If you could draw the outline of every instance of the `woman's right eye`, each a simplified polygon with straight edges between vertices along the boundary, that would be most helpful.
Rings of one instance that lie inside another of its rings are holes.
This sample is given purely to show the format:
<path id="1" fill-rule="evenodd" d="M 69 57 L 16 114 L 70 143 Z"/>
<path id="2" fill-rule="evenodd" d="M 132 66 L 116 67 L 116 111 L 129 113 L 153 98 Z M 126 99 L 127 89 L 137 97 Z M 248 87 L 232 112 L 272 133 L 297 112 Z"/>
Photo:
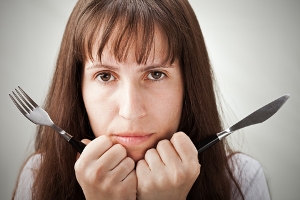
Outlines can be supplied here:
<path id="1" fill-rule="evenodd" d="M 115 78 L 111 73 L 105 72 L 101 72 L 103 73 L 99 73 L 97 76 L 97 79 L 102 82 L 107 82 L 116 80 L 115 79 Z"/>

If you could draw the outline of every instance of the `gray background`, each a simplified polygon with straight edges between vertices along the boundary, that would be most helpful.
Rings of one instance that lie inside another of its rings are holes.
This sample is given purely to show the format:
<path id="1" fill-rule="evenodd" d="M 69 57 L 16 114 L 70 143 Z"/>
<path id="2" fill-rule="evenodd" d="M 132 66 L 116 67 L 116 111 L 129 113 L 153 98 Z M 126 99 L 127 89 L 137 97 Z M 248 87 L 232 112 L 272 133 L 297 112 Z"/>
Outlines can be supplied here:
<path id="1" fill-rule="evenodd" d="M 291 97 L 285 106 L 273 117 L 265 123 L 247 128 L 232 135 L 230 139 L 235 148 L 251 155 L 261 162 L 267 178 L 273 200 L 290 199 L 299 199 L 300 195 L 300 151 L 298 127 L 300 123 L 299 111 L 300 105 L 299 77 L 300 73 L 300 1 L 287 0 L 283 1 L 242 1 L 238 0 L 224 1 L 216 1 L 192 0 L 191 3 L 200 22 L 219 87 L 221 103 L 224 107 L 224 116 L 225 124 L 230 125 L 272 100 L 284 94 L 289 93 Z M 1 124 L 0 129 L 0 199 L 10 199 L 20 166 L 32 150 L 32 141 L 36 126 L 22 116 L 7 96 L 19 84 L 37 103 L 42 104 L 49 84 L 61 39 L 67 19 L 76 1 L 72 0 L 0 0 L 0 86 L 1 90 L 0 117 Z"/>

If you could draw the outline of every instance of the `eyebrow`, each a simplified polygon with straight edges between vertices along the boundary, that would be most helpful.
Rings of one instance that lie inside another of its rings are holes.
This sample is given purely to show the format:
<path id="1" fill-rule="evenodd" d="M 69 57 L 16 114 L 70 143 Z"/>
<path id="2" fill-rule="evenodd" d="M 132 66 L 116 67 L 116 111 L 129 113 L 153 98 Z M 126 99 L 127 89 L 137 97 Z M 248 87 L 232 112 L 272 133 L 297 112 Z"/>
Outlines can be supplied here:
<path id="1" fill-rule="evenodd" d="M 152 65 L 145 67 L 142 68 L 138 71 L 140 72 L 144 72 L 149 71 L 154 69 L 167 68 L 173 68 L 176 66 L 172 64 L 170 65 Z M 88 69 L 99 68 L 105 68 L 110 70 L 119 71 L 119 68 L 117 67 L 112 66 L 108 65 L 96 64 L 94 65 L 89 66 L 85 69 L 90 70 Z"/>
<path id="2" fill-rule="evenodd" d="M 110 70 L 114 70 L 115 71 L 119 69 L 116 67 L 115 67 L 108 65 L 97 64 L 93 64 L 93 65 L 87 67 L 86 70 L 92 69 L 95 68 L 105 68 Z"/>
<path id="3" fill-rule="evenodd" d="M 170 65 L 151 65 L 143 68 L 139 70 L 141 72 L 150 71 L 154 69 L 167 68 L 173 68 L 176 66 L 172 64 Z"/>

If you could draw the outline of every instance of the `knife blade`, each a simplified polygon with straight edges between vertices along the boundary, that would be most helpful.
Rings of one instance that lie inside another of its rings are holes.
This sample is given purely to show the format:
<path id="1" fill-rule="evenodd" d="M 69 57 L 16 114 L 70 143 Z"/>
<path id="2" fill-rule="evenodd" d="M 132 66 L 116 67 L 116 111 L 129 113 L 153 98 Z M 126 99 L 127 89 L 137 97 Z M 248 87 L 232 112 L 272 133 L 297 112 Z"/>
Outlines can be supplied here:
<path id="1" fill-rule="evenodd" d="M 200 141 L 198 152 L 198 154 L 204 151 L 215 144 L 229 135 L 234 132 L 240 129 L 253 125 L 261 123 L 265 121 L 275 114 L 284 104 L 288 99 L 291 96 L 288 94 L 286 94 L 273 101 L 257 110 L 227 129 L 208 138 L 202 141 Z"/>

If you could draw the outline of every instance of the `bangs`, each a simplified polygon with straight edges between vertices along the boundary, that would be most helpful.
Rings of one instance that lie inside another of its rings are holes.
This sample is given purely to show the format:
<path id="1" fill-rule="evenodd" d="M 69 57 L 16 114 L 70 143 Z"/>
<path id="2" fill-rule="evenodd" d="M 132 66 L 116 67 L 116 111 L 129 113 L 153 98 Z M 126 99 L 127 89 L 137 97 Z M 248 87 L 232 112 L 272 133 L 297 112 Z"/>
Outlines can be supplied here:
<path id="1" fill-rule="evenodd" d="M 170 30 L 169 29 L 168 21 L 173 21 L 170 19 L 161 19 L 161 17 L 170 18 L 166 12 L 160 9 L 159 5 L 153 2 L 153 4 L 142 0 L 133 0 L 129 1 L 125 0 L 117 0 L 113 1 L 96 1 L 89 4 L 79 21 L 75 41 L 77 47 L 80 47 L 77 51 L 80 55 L 82 63 L 83 62 L 89 59 L 93 61 L 96 55 L 101 62 L 101 56 L 105 46 L 109 45 L 112 55 L 120 62 L 124 61 L 127 58 L 129 51 L 134 51 L 137 64 L 145 64 L 147 61 L 151 51 L 154 47 L 155 31 L 159 25 L 167 37 L 167 46 L 164 61 L 173 63 L 175 58 L 179 57 L 180 48 L 178 47 L 179 41 L 177 41 L 178 37 L 174 36 L 175 33 Z M 157 12 L 158 8 L 161 12 Z M 156 7 L 152 9 L 153 5 Z"/>

